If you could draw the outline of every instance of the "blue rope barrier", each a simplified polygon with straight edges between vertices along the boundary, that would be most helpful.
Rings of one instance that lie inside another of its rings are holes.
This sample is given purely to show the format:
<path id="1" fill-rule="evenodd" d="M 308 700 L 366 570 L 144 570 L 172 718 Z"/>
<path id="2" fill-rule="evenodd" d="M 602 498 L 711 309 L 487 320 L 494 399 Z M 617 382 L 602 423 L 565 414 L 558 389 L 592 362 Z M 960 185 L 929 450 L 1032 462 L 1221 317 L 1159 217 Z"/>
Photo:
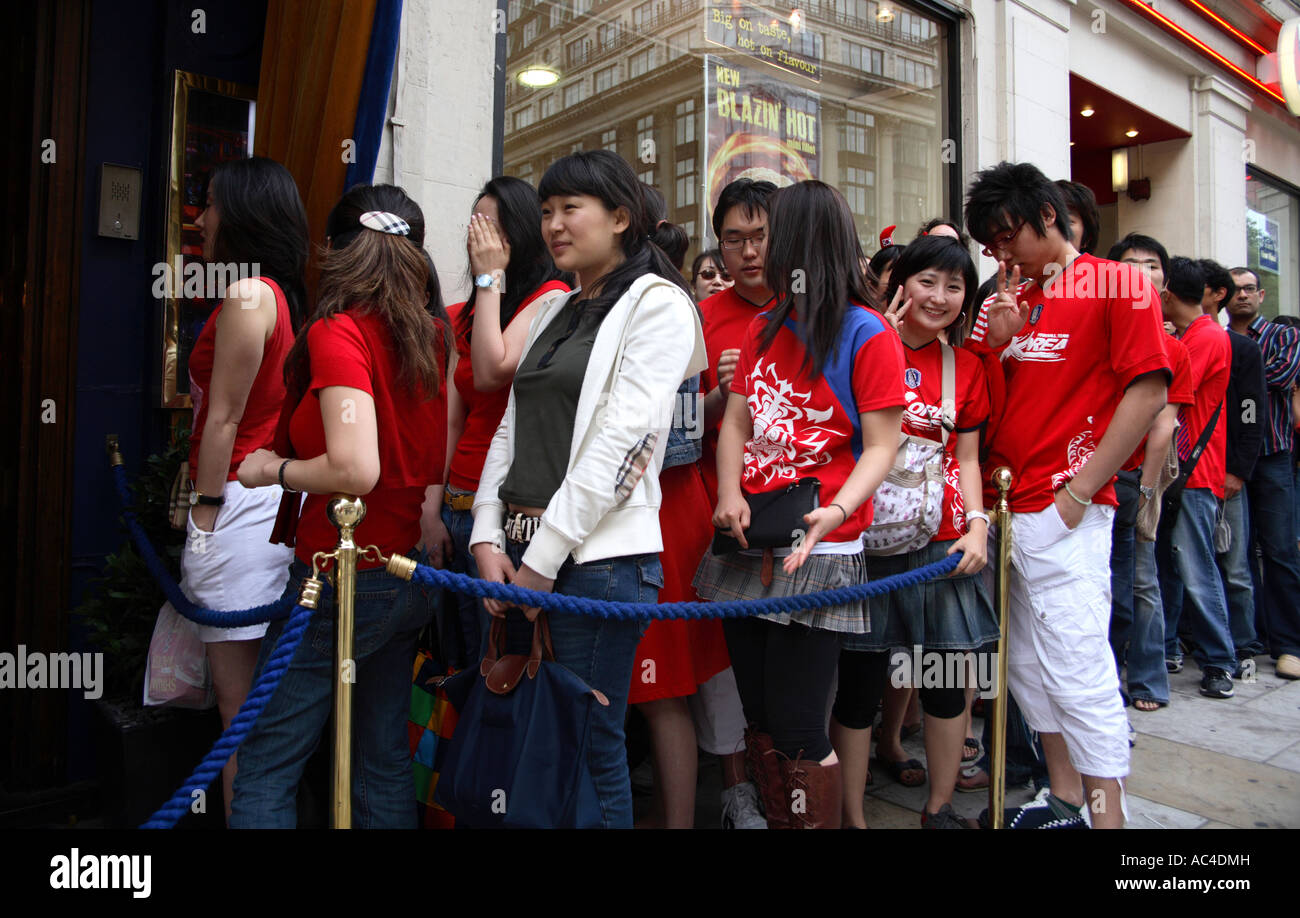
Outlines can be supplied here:
<path id="1" fill-rule="evenodd" d="M 775 613 L 791 613 L 858 601 L 937 578 L 954 570 L 963 556 L 960 552 L 925 566 L 870 582 L 800 595 L 720 602 L 683 602 L 656 604 L 606 601 L 528 590 L 511 585 L 476 579 L 466 575 L 418 564 L 412 579 L 428 585 L 447 588 L 481 598 L 490 598 L 521 606 L 617 619 L 649 618 L 653 619 L 735 617 Z"/>
<path id="2" fill-rule="evenodd" d="M 135 516 L 128 508 L 131 502 L 125 467 L 116 464 L 113 468 L 114 479 L 123 510 L 122 516 L 142 558 L 157 583 L 178 613 L 199 625 L 226 628 L 244 627 L 287 617 L 294 604 L 294 597 L 286 596 L 254 608 L 230 611 L 220 611 L 201 608 L 191 602 L 172 578 L 165 564 L 158 555 Z"/>
<path id="3" fill-rule="evenodd" d="M 150 819 L 141 825 L 141 829 L 171 829 L 190 808 L 195 790 L 206 789 L 220 773 L 225 764 L 247 735 L 267 704 L 285 673 L 309 623 L 314 610 L 299 605 L 294 607 L 274 650 L 234 719 L 194 771 L 165 804 L 156 811 Z"/>

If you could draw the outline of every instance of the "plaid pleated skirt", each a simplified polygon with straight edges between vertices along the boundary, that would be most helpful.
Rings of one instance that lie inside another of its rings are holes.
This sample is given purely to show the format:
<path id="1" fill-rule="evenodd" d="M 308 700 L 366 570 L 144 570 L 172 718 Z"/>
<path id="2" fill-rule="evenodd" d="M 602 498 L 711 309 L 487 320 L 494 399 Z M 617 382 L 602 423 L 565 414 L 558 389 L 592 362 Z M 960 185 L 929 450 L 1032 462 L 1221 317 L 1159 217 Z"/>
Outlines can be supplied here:
<path id="1" fill-rule="evenodd" d="M 800 595 L 868 582 L 864 555 L 860 552 L 851 554 L 812 554 L 793 575 L 787 575 L 782 568 L 782 557 L 775 558 L 771 585 L 765 588 L 761 581 L 762 557 L 735 553 L 717 556 L 706 552 L 698 567 L 692 584 L 698 595 L 706 601 L 728 601 Z M 765 614 L 758 617 L 782 624 L 798 623 L 812 628 L 848 634 L 861 634 L 869 630 L 866 603 L 854 602 L 811 610 Z"/>

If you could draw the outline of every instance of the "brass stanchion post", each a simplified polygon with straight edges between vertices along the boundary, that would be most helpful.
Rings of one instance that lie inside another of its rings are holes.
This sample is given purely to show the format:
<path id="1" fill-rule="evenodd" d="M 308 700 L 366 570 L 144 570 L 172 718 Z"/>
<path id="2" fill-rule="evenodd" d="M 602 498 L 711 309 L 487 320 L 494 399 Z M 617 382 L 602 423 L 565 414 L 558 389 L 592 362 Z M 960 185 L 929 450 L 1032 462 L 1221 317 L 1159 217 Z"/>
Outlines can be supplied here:
<path id="1" fill-rule="evenodd" d="M 994 829 L 1003 829 L 1005 786 L 1007 699 L 1007 659 L 1006 655 L 1009 612 L 1009 587 L 1011 531 L 1008 495 L 1014 477 L 1008 467 L 1000 467 L 994 471 L 993 480 L 999 492 L 995 513 L 998 529 L 998 565 L 996 573 L 996 589 L 999 624 L 999 636 L 997 646 L 997 694 L 992 700 L 992 730 L 990 756 L 989 811 L 990 826 Z"/>
<path id="2" fill-rule="evenodd" d="M 353 539 L 354 530 L 365 517 L 365 505 L 361 498 L 339 494 L 330 501 L 327 510 L 330 521 L 339 531 L 339 541 L 336 553 L 335 597 L 336 609 L 336 676 L 334 702 L 335 727 L 333 769 L 332 828 L 351 829 L 352 686 L 356 678 L 354 655 L 354 606 L 356 577 L 357 547 Z"/>

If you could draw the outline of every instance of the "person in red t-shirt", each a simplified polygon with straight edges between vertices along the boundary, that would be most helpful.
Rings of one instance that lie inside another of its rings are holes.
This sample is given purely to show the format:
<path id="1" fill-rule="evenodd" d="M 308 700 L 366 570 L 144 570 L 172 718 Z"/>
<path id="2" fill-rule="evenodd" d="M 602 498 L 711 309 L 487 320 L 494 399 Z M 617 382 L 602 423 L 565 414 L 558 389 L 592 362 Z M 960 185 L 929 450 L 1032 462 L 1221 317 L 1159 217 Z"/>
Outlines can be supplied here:
<path id="1" fill-rule="evenodd" d="M 1191 467 L 1176 516 L 1162 515 L 1156 553 L 1165 612 L 1166 658 L 1171 657 L 1170 648 L 1176 648 L 1179 619 L 1185 605 L 1191 613 L 1191 632 L 1196 645 L 1194 655 L 1202 668 L 1201 694 L 1217 699 L 1233 696 L 1232 678 L 1237 666 L 1226 598 L 1215 560 L 1214 532 L 1224 496 L 1227 421 L 1222 417 L 1231 363 L 1231 347 L 1225 330 L 1199 308 L 1205 285 L 1205 270 L 1191 259 L 1176 257 L 1169 261 L 1163 305 L 1165 317 L 1174 324 L 1189 356 L 1195 400 L 1179 412 L 1179 427 L 1175 438 L 1181 469 Z M 1206 430 L 1212 431 L 1199 457 L 1195 451 Z"/>
<path id="2" fill-rule="evenodd" d="M 423 542 L 435 564 L 446 558 L 448 569 L 478 577 L 478 570 L 468 546 L 473 522 L 471 508 L 488 448 L 505 411 L 514 374 L 530 326 L 540 307 L 569 290 L 568 277 L 556 268 L 541 233 L 541 210 L 536 188 L 519 179 L 501 175 L 486 183 L 475 201 L 467 235 L 467 251 L 473 288 L 467 302 L 449 308 L 456 338 L 449 374 L 455 384 L 448 387 L 448 436 L 445 487 L 430 486 L 422 519 Z M 479 658 L 480 637 L 489 619 L 480 601 L 465 593 L 456 593 L 464 652 L 453 656 L 452 663 L 460 667 Z"/>
<path id="3" fill-rule="evenodd" d="M 1010 632 L 1007 642 L 1009 685 L 1029 726 L 1040 733 L 1053 792 L 1047 798 L 1006 814 L 1008 827 L 1083 827 L 1081 808 L 1087 793 L 1094 827 L 1120 827 L 1124 819 L 1121 780 L 1129 771 L 1128 731 L 1107 632 L 1111 601 L 1109 562 L 1115 473 L 1138 445 L 1165 403 L 1169 371 L 1155 293 L 1146 279 L 1130 268 L 1080 253 L 1071 245 L 1066 204 L 1058 188 L 1031 164 L 1002 163 L 979 173 L 968 194 L 966 219 L 970 232 L 999 262 L 999 294 L 987 310 L 984 341 L 968 344 L 973 350 L 1000 353 L 1006 381 L 1005 404 L 985 468 L 1010 467 L 1015 479 L 1009 498 L 1013 519 Z M 1034 286 L 1019 287 L 1022 276 Z"/>
<path id="4" fill-rule="evenodd" d="M 198 607 L 232 611 L 261 605 L 284 590 L 290 554 L 287 549 L 267 545 L 281 496 L 279 489 L 249 490 L 238 481 L 236 471 L 247 454 L 272 442 L 284 398 L 283 367 L 303 305 L 303 274 L 308 248 L 306 215 L 294 180 L 284 166 L 269 159 L 258 157 L 224 163 L 215 168 L 209 184 L 207 206 L 196 222 L 203 238 L 205 260 L 244 268 L 256 262 L 262 275 L 232 283 L 206 322 L 188 361 L 194 414 L 188 469 L 194 485 L 187 536 L 181 559 L 181 589 Z M 205 646 L 223 726 L 228 728 L 248 694 L 266 624 L 236 628 L 194 626 Z M 237 759 L 233 755 L 223 770 L 223 791 L 228 821 Z"/>
<path id="5" fill-rule="evenodd" d="M 875 580 L 922 567 L 957 551 L 964 556 L 952 576 L 869 600 L 871 632 L 846 637 L 839 658 L 839 680 L 831 727 L 834 746 L 844 766 L 844 818 L 855 826 L 866 828 L 862 805 L 868 763 L 871 724 L 885 685 L 892 647 L 917 648 L 917 653 L 956 654 L 955 668 L 945 662 L 942 671 L 967 673 L 972 652 L 998 637 L 998 625 L 987 588 L 979 574 L 987 560 L 988 517 L 984 513 L 979 458 L 981 432 L 989 416 L 988 388 L 981 360 L 965 349 L 953 350 L 953 403 L 944 403 L 944 349 L 958 345 L 975 301 L 978 281 L 974 265 L 965 247 L 948 236 L 931 234 L 911 242 L 893 266 L 888 292 L 891 305 L 885 316 L 901 337 L 905 362 L 903 434 L 943 443 L 942 428 L 951 429 L 942 457 L 944 485 L 940 526 L 927 546 L 885 557 L 866 556 L 868 579 Z M 930 791 L 921 821 L 925 828 L 963 828 L 951 805 L 966 737 L 967 687 L 963 678 L 957 684 L 920 687 Z M 880 736 L 876 756 L 893 770 L 920 769 L 920 762 L 908 761 L 897 733 Z M 921 686 L 921 673 L 915 671 L 906 683 Z"/>
<path id="6" fill-rule="evenodd" d="M 440 481 L 445 459 L 446 415 L 445 371 L 451 336 L 423 248 L 424 222 L 420 209 L 401 189 L 388 185 L 357 185 L 345 194 L 327 219 L 328 251 L 322 260 L 318 306 L 314 318 L 298 338 L 286 363 L 287 409 L 276 451 L 256 450 L 240 465 L 239 480 L 251 488 L 278 483 L 287 490 L 305 492 L 287 595 L 296 595 L 310 572 L 314 553 L 332 550 L 339 537 L 324 512 L 333 493 L 365 495 L 366 516 L 353 532 L 356 545 L 376 545 L 384 556 L 411 555 L 421 538 L 421 509 L 428 485 Z M 418 632 L 430 615 L 418 586 L 391 577 L 378 560 L 359 559 L 355 593 L 356 739 L 359 752 L 352 793 L 357 827 L 413 828 L 412 777 L 407 732 L 411 668 Z M 277 689 L 242 747 L 231 822 L 233 827 L 292 827 L 296 820 L 295 792 L 300 776 L 328 718 L 334 675 L 334 589 L 325 585 L 314 617 Z M 284 624 L 272 623 L 260 658 L 263 666 Z"/>
<path id="7" fill-rule="evenodd" d="M 893 463 L 901 424 L 903 362 L 900 341 L 875 310 L 860 267 L 861 253 L 849 208 L 841 193 L 818 181 L 804 181 L 776 192 L 770 199 L 771 234 L 764 257 L 766 282 L 776 295 L 775 305 L 752 322 L 741 348 L 718 443 L 718 501 L 713 524 L 735 537 L 742 551 L 703 557 L 694 584 L 701 597 L 714 602 L 801 594 L 866 580 L 861 533 L 871 522 L 873 494 Z M 841 768 L 825 729 L 825 706 L 843 635 L 867 632 L 866 604 L 856 602 L 804 611 L 726 620 L 724 627 L 747 720 L 754 726 L 745 738 L 771 827 L 832 828 L 841 824 Z M 747 552 L 751 510 L 748 498 L 779 491 L 810 478 L 821 480 L 819 506 L 803 517 L 807 533 L 789 547 Z M 790 807 L 794 788 L 806 790 L 806 809 Z M 778 551 L 784 558 L 778 569 L 773 558 Z"/>

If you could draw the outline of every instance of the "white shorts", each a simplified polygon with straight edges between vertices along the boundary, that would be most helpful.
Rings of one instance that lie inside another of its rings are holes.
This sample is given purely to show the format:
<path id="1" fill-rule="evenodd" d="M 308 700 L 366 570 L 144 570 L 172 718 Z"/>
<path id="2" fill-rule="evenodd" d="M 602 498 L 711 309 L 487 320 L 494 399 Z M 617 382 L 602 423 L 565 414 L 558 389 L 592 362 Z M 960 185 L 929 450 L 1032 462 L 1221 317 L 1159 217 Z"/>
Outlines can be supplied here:
<path id="1" fill-rule="evenodd" d="M 213 533 L 205 532 L 196 528 L 191 520 L 187 521 L 187 539 L 182 552 L 180 588 L 191 601 L 202 608 L 224 611 L 239 611 L 275 601 L 284 593 L 293 556 L 293 548 L 268 542 L 276 518 L 282 492 L 279 485 L 248 490 L 237 481 L 229 481 L 223 489 L 224 503 L 218 510 Z M 261 639 L 267 629 L 267 623 L 228 629 L 198 625 L 198 633 L 204 643 Z"/>
<path id="2" fill-rule="evenodd" d="M 688 697 L 688 703 L 695 722 L 698 746 L 707 753 L 718 755 L 726 755 L 745 750 L 744 733 L 746 723 L 733 669 L 729 666 L 698 687 L 697 692 Z"/>
<path id="3" fill-rule="evenodd" d="M 1111 610 L 1110 550 L 1114 508 L 1095 504 L 1087 507 L 1079 527 L 1068 530 L 1053 504 L 1038 513 L 1016 513 L 1011 520 L 1012 541 L 1009 603 L 1008 684 L 1029 726 L 1039 733 L 1062 733 L 1075 770 L 1097 778 L 1122 778 L 1128 774 L 1130 757 L 1126 719 L 1108 633 Z"/>

